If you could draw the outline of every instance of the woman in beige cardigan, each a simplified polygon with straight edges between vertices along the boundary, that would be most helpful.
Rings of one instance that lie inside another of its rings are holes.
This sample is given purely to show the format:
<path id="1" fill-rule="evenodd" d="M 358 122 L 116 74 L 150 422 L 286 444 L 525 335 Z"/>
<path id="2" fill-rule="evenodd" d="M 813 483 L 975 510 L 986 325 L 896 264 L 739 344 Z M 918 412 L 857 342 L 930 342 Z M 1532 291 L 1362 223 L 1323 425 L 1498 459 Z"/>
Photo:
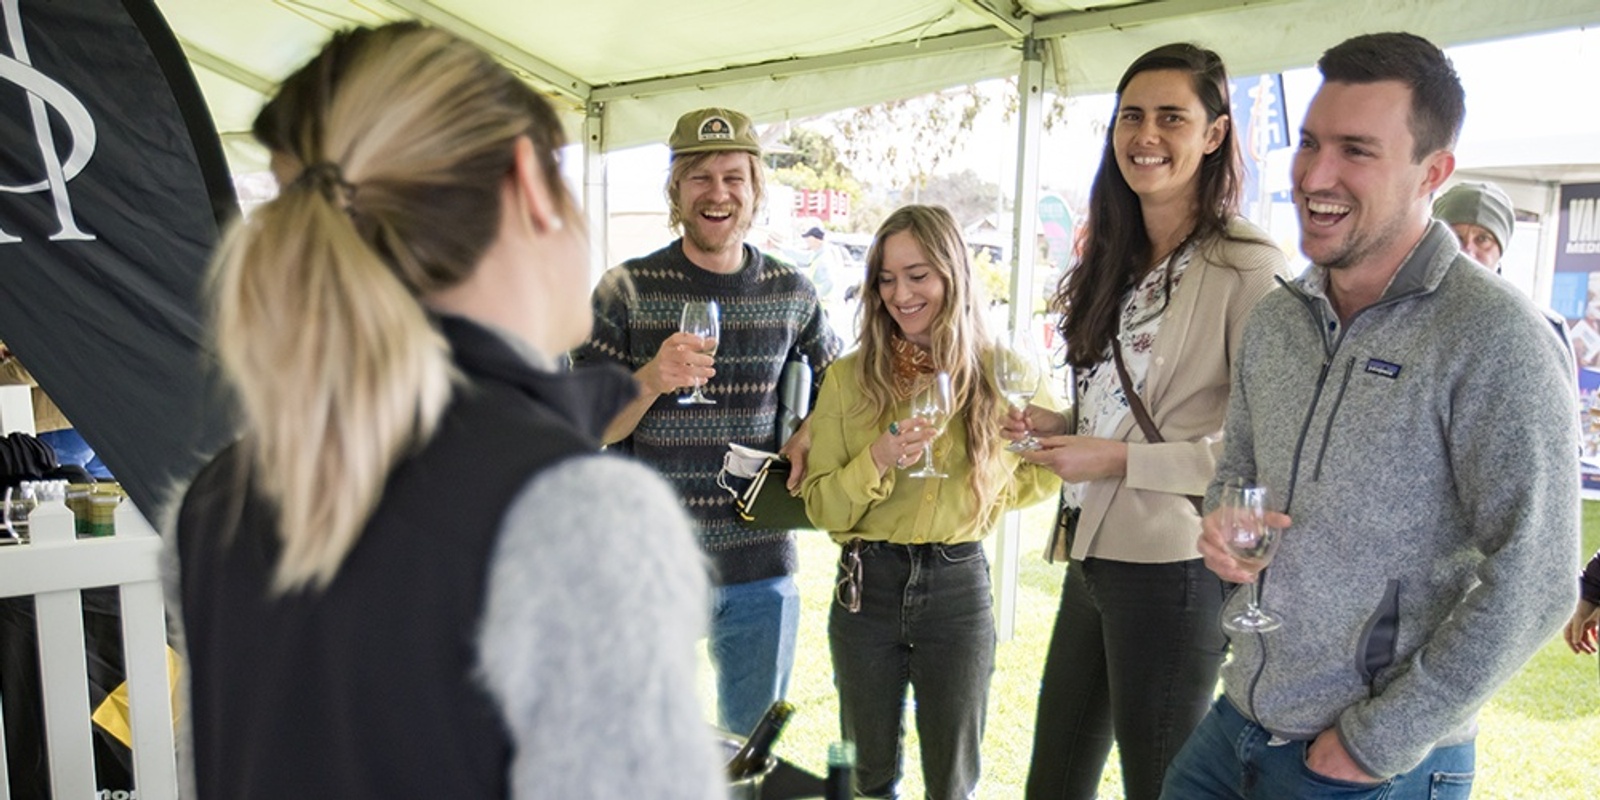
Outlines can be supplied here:
<path id="1" fill-rule="evenodd" d="M 1027 797 L 1094 798 L 1114 732 L 1128 800 L 1156 799 L 1166 766 L 1207 710 L 1227 642 L 1217 620 L 1225 588 L 1200 560 L 1195 543 L 1200 524 L 1191 497 L 1203 494 L 1214 470 L 1229 391 L 1230 365 L 1249 311 L 1284 271 L 1284 256 L 1261 231 L 1238 217 L 1239 157 L 1230 117 L 1226 73 L 1216 53 L 1180 43 L 1142 55 L 1121 78 L 1116 114 L 1092 191 L 1083 255 L 1053 297 L 1079 397 L 1075 422 L 1035 406 L 1014 415 L 1007 434 L 1018 439 L 1030 428 L 1042 436 L 1042 448 L 1024 456 L 1055 471 L 1066 483 L 1063 502 L 1082 511 L 1072 541 L 1053 541 L 1049 558 L 1071 558 L 1043 676 Z M 1156 435 L 1148 437 L 1132 412 L 1119 369 L 1151 416 Z"/>

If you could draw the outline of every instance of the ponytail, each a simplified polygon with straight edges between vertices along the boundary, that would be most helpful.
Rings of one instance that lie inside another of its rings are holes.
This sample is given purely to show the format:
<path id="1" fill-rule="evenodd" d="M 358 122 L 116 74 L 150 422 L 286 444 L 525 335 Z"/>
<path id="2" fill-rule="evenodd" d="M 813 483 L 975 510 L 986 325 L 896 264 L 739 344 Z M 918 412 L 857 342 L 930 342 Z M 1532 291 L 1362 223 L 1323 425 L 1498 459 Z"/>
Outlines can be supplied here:
<path id="1" fill-rule="evenodd" d="M 551 105 L 483 52 L 453 35 L 410 22 L 341 32 L 310 62 L 290 76 L 254 121 L 253 133 L 273 154 L 283 191 L 230 232 L 213 263 L 211 285 L 218 356 L 241 402 L 253 485 L 276 506 L 282 552 L 274 579 L 275 591 L 324 588 L 333 580 L 379 501 L 390 470 L 432 435 L 449 401 L 455 376 L 448 344 L 432 325 L 420 300 L 470 277 L 500 230 L 502 186 L 513 168 L 515 141 L 527 136 L 563 217 L 573 213 L 556 159 L 565 137 Z"/>
<path id="2" fill-rule="evenodd" d="M 413 446 L 430 436 L 448 400 L 452 370 L 447 344 L 430 324 L 421 305 L 359 236 L 337 201 L 310 187 L 290 185 L 278 200 L 263 207 L 230 234 L 218 257 L 214 289 L 218 351 L 240 398 L 250 434 L 246 437 L 259 489 L 277 506 L 283 548 L 274 579 L 274 589 L 284 592 L 308 586 L 322 589 L 332 580 L 379 499 L 390 468 Z"/>

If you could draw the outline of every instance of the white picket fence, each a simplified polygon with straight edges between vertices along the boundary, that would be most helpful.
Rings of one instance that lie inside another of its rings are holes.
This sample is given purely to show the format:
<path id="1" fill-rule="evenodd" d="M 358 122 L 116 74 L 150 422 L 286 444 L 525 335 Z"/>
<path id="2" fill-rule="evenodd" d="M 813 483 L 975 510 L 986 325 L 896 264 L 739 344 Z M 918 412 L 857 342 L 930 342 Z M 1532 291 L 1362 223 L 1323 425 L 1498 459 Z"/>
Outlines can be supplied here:
<path id="1" fill-rule="evenodd" d="M 90 800 L 97 797 L 92 741 L 81 589 L 119 587 L 136 796 L 140 800 L 177 800 L 173 721 L 167 672 L 166 635 L 159 570 L 160 538 L 130 502 L 123 502 L 116 511 L 114 537 L 76 539 L 73 513 L 59 500 L 42 504 L 29 515 L 30 544 L 0 546 L 0 597 L 34 596 L 36 607 L 49 776 L 54 800 Z M 10 800 L 3 730 L 0 726 L 0 800 Z M 4 714 L 4 698 L 0 698 L 0 714 Z"/>

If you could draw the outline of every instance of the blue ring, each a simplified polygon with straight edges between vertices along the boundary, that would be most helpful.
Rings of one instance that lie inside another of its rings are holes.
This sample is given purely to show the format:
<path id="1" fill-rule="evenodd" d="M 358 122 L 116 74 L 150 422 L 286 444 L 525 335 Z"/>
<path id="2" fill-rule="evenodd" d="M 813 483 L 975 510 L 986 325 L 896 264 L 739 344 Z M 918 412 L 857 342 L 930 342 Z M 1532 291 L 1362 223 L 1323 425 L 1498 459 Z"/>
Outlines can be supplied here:
<path id="1" fill-rule="evenodd" d="M 897 421 L 891 421 L 888 427 L 888 432 L 892 435 L 897 437 L 900 433 L 900 429 Z"/>

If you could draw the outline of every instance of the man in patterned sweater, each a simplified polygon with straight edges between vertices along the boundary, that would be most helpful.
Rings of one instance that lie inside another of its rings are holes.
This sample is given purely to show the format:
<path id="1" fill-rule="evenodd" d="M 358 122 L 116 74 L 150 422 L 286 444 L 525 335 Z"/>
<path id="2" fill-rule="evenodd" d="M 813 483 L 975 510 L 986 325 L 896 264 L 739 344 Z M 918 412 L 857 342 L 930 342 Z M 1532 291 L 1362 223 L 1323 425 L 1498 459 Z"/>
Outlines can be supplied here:
<path id="1" fill-rule="evenodd" d="M 606 441 L 654 466 L 676 486 L 696 524 L 716 588 L 708 647 L 717 672 L 720 725 L 735 732 L 749 732 L 770 703 L 784 695 L 792 665 L 800 604 L 792 577 L 798 560 L 790 531 L 746 528 L 716 479 L 729 442 L 776 451 L 777 385 L 786 360 L 804 354 L 814 370 L 814 391 L 839 349 L 811 283 L 791 266 L 771 259 L 742 241 L 763 198 L 764 178 L 759 142 L 745 114 L 711 107 L 682 116 L 670 140 L 672 159 L 667 188 L 671 224 L 684 235 L 661 250 L 608 271 L 593 294 L 595 325 L 590 339 L 572 355 L 576 364 L 612 361 L 633 370 L 642 394 L 621 412 L 606 432 Z M 721 336 L 712 358 L 699 336 L 677 331 L 685 302 L 715 300 L 721 310 Z M 803 426 L 782 450 L 795 464 L 791 484 L 802 476 L 810 432 Z M 678 395 L 701 381 L 716 405 L 683 405 Z"/>

